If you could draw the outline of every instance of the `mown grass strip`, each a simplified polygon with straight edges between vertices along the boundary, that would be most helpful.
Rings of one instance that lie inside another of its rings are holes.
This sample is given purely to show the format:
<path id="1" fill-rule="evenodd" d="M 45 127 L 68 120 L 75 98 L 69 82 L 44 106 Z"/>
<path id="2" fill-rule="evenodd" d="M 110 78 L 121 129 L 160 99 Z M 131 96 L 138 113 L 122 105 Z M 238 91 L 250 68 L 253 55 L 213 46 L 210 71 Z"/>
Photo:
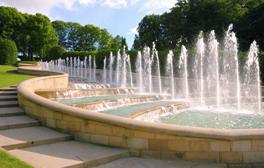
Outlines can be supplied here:
<path id="1" fill-rule="evenodd" d="M 25 80 L 30 79 L 35 77 L 36 76 L 23 75 L 10 73 L 4 72 L 10 70 L 15 70 L 18 68 L 16 67 L 15 67 L 7 65 L 0 65 L 0 88 L 8 86 L 17 84 Z"/>

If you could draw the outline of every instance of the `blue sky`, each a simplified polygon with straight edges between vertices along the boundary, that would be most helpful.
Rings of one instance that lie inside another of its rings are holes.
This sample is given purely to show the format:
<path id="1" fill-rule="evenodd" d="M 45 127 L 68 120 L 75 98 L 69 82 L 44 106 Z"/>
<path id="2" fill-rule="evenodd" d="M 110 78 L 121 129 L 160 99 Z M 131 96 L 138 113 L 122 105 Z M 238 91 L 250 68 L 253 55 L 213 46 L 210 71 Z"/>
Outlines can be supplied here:
<path id="1" fill-rule="evenodd" d="M 67 22 L 76 22 L 82 24 L 80 25 L 92 24 L 101 28 L 106 28 L 110 34 L 114 37 L 118 35 L 125 37 L 127 41 L 129 48 L 131 48 L 133 44 L 134 38 L 138 24 L 145 15 L 154 14 L 161 14 L 167 11 L 168 12 L 174 6 L 177 1 L 175 0 L 0 0 L 0 6 L 9 6 L 17 8 L 17 10 L 23 13 L 35 14 L 36 13 L 41 13 L 49 17 L 52 21 L 57 20 L 61 20 Z"/>

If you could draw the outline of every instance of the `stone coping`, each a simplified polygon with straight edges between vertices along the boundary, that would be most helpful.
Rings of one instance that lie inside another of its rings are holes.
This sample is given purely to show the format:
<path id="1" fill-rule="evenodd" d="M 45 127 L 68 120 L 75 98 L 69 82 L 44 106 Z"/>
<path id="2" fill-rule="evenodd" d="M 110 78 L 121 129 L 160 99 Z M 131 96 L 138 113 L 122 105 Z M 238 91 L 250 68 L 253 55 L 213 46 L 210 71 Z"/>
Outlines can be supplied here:
<path id="1" fill-rule="evenodd" d="M 99 113 L 89 112 L 89 111 L 73 107 L 70 107 L 66 105 L 51 101 L 35 94 L 34 91 L 40 89 L 48 89 L 42 86 L 33 87 L 32 83 L 42 80 L 47 79 L 52 79 L 60 80 L 60 78 L 68 78 L 68 74 L 58 72 L 54 72 L 48 71 L 49 74 L 54 76 L 49 76 L 41 77 L 30 79 L 20 83 L 17 87 L 17 92 L 24 97 L 33 102 L 43 107 L 73 116 L 81 118 L 118 126 L 126 128 L 158 133 L 170 134 L 170 135 L 191 137 L 198 138 L 204 138 L 224 140 L 249 140 L 264 139 L 264 129 L 239 129 L 229 130 L 206 128 L 173 125 L 159 123 L 155 123 L 130 119 L 122 117 L 115 116 Z M 28 67 L 19 67 L 18 70 L 26 70 L 35 71 L 35 73 L 40 73 L 39 67 L 34 66 Z M 65 87 L 68 87 L 68 82 L 67 84 Z M 42 73 L 46 73 L 43 70 Z M 55 87 L 50 89 L 56 89 Z"/>

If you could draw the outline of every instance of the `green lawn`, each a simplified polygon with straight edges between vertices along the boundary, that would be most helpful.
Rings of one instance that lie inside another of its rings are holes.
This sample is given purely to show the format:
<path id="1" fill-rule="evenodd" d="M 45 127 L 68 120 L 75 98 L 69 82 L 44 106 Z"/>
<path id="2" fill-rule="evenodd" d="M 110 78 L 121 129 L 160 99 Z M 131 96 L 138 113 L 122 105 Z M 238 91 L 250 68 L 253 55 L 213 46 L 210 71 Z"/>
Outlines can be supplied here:
<path id="1" fill-rule="evenodd" d="M 36 76 L 23 75 L 8 73 L 7 73 L 4 71 L 11 70 L 15 70 L 18 68 L 16 67 L 15 67 L 7 65 L 0 65 L 0 88 L 11 85 L 17 84 L 25 80 L 30 79 L 35 77 Z"/>
<path id="2" fill-rule="evenodd" d="M 11 156 L 5 152 L 4 152 L 0 150 L 0 167 L 3 168 L 33 168 L 33 167 L 27 164 L 12 156 Z"/>

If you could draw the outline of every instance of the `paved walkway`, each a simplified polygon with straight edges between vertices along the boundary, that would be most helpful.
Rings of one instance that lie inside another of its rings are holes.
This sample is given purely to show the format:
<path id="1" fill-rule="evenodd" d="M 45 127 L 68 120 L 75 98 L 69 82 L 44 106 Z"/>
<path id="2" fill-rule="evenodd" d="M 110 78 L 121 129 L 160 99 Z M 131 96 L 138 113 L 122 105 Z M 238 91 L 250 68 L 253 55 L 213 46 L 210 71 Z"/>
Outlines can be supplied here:
<path id="1" fill-rule="evenodd" d="M 75 141 L 72 136 L 67 134 L 56 131 L 40 126 L 40 122 L 26 116 L 22 110 L 18 108 L 17 95 L 15 86 L 8 88 L 0 89 L 0 146 L 9 153 L 25 162 L 30 164 L 35 167 L 42 168 L 58 168 L 62 167 L 79 168 L 88 167 L 111 168 L 171 168 L 169 167 L 178 168 L 225 168 L 226 164 L 213 164 L 189 162 L 178 162 L 157 160 L 131 157 L 129 157 L 129 152 L 124 149 L 113 148 Z"/>

